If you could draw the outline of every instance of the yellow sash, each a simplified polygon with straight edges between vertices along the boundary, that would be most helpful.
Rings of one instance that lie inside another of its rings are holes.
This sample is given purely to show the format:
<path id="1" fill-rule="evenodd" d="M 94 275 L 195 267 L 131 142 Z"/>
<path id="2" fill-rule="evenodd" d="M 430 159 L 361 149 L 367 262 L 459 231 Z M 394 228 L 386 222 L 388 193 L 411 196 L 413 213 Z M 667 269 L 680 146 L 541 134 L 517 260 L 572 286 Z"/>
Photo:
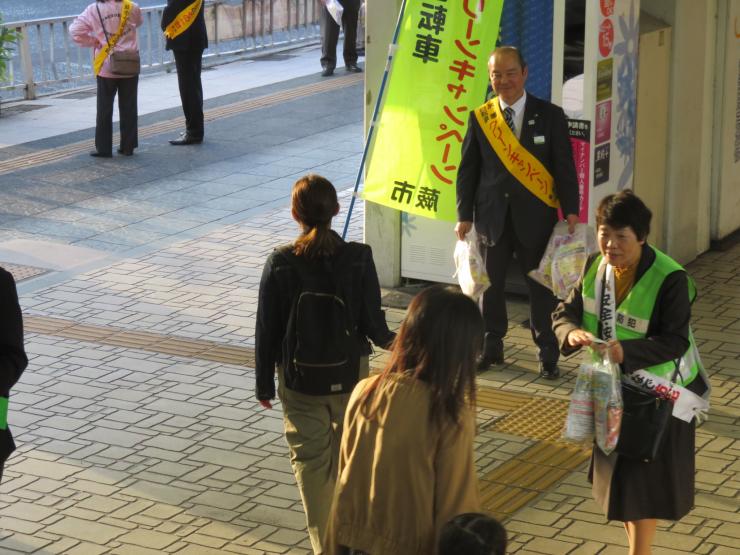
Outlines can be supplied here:
<path id="1" fill-rule="evenodd" d="M 524 148 L 506 122 L 500 108 L 498 98 L 493 98 L 474 111 L 475 115 L 480 126 L 493 149 L 508 171 L 529 191 L 544 203 L 553 208 L 559 208 L 559 202 L 554 190 L 554 180 L 552 176 L 542 163 L 532 154 Z"/>
<path id="2" fill-rule="evenodd" d="M 165 38 L 173 39 L 188 29 L 192 24 L 196 18 L 203 4 L 203 0 L 195 0 L 177 15 L 172 22 L 168 24 L 164 31 Z"/>
<path id="3" fill-rule="evenodd" d="M 110 55 L 119 39 L 123 35 L 126 24 L 132 8 L 132 4 L 131 0 L 123 0 L 122 10 L 118 29 L 107 44 L 101 50 L 94 59 L 93 67 L 95 75 L 97 76 L 106 58 Z M 103 23 L 101 20 L 101 26 Z"/>

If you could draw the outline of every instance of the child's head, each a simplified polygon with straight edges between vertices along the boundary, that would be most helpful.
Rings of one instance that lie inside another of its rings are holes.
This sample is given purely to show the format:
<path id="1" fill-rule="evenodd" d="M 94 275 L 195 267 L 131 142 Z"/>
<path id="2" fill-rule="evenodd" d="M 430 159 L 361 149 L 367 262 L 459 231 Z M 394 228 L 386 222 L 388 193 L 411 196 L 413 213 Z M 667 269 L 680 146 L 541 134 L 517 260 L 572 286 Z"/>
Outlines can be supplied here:
<path id="1" fill-rule="evenodd" d="M 302 234 L 295 243 L 295 254 L 300 255 L 305 255 L 311 258 L 319 256 L 330 256 L 334 251 L 338 243 L 337 238 L 330 231 L 331 220 L 338 213 L 339 209 L 336 190 L 330 181 L 323 177 L 315 174 L 309 174 L 297 180 L 292 189 L 291 210 L 292 216 L 302 228 Z"/>
<path id="2" fill-rule="evenodd" d="M 411 301 L 393 346 L 391 358 L 387 373 L 411 371 L 415 377 L 429 384 L 432 391 L 432 413 L 435 418 L 451 417 L 455 422 L 466 397 L 473 403 L 475 399 L 475 362 L 482 344 L 483 323 L 479 308 L 471 299 L 455 289 L 438 285 L 426 288 Z"/>
<path id="3" fill-rule="evenodd" d="M 455 517 L 445 524 L 440 534 L 438 555 L 506 555 L 507 537 L 505 527 L 495 519 L 480 513 L 466 513 Z"/>

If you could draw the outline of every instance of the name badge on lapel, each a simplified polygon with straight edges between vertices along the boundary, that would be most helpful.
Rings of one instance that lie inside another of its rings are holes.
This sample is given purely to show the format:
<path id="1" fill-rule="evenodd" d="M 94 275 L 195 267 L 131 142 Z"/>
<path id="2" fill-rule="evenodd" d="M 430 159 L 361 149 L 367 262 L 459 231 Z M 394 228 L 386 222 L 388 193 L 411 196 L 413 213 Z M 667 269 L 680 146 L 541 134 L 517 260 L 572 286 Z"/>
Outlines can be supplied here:
<path id="1" fill-rule="evenodd" d="M 545 144 L 545 136 L 540 135 L 538 136 L 534 136 L 533 139 L 534 144 L 539 145 Z"/>

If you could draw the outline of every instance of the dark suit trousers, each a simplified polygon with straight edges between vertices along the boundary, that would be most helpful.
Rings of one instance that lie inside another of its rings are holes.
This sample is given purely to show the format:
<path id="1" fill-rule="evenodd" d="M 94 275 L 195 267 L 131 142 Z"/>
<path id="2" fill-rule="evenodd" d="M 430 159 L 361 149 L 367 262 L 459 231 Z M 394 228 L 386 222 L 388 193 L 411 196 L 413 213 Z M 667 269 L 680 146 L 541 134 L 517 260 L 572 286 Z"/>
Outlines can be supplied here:
<path id="1" fill-rule="evenodd" d="M 508 320 L 504 290 L 507 268 L 514 252 L 523 273 L 526 277 L 529 271 L 538 267 L 547 243 L 547 238 L 543 244 L 532 248 L 523 246 L 517 238 L 511 218 L 511 213 L 507 212 L 506 221 L 502 235 L 495 245 L 486 249 L 486 267 L 491 285 L 484 293 L 481 300 L 481 305 L 486 331 L 486 349 L 489 354 L 496 345 L 500 345 L 508 329 Z M 552 329 L 551 315 L 557 305 L 557 300 L 550 290 L 528 277 L 524 278 L 530 295 L 530 327 L 533 339 L 539 350 L 538 357 L 542 362 L 557 362 L 559 354 L 557 341 Z"/>
<path id="2" fill-rule="evenodd" d="M 133 151 L 138 145 L 137 100 L 138 76 L 123 78 L 110 78 L 97 76 L 97 109 L 95 143 L 97 152 L 104 154 L 112 154 L 112 120 L 115 95 L 118 94 L 118 101 L 120 121 L 120 149 L 126 151 Z"/>
<path id="3" fill-rule="evenodd" d="M 344 39 L 343 56 L 345 64 L 356 64 L 358 58 L 357 49 L 357 34 L 360 0 L 339 0 L 344 8 L 342 19 L 342 27 L 344 31 Z M 329 13 L 326 7 L 322 5 L 320 18 L 322 53 L 321 62 L 322 68 L 335 69 L 337 61 L 336 51 L 340 28 Z"/>
<path id="4" fill-rule="evenodd" d="M 180 96 L 186 123 L 186 130 L 189 135 L 198 139 L 202 139 L 204 135 L 203 94 L 201 79 L 202 59 L 202 50 L 173 50 L 176 64 Z"/>

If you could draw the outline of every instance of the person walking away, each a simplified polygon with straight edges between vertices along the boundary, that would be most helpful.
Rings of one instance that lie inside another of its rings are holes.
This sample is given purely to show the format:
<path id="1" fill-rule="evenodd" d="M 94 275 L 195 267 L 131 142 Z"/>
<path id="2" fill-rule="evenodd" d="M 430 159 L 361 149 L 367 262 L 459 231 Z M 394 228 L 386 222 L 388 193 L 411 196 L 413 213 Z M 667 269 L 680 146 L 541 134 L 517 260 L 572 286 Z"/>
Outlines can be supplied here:
<path id="1" fill-rule="evenodd" d="M 491 54 L 488 65 L 491 84 L 497 96 L 470 113 L 456 184 L 458 221 L 455 228 L 456 236 L 462 241 L 473 226 L 481 240 L 481 250 L 486 252 L 486 267 L 491 285 L 482 296 L 481 305 L 485 326 L 484 350 L 478 366 L 481 371 L 504 361 L 503 339 L 507 332 L 508 321 L 504 288 L 507 269 L 514 253 L 524 275 L 530 298 L 530 330 L 538 351 L 540 376 L 553 380 L 559 377 L 557 342 L 551 328 L 550 315 L 558 302 L 551 291 L 527 276 L 529 271 L 538 267 L 558 217 L 558 206 L 563 210 L 571 233 L 578 221 L 579 197 L 577 180 L 565 115 L 562 109 L 527 92 L 525 86 L 528 74 L 527 65 L 519 50 L 511 46 L 500 46 Z M 512 163 L 513 158 L 521 160 L 522 164 Z M 510 148 L 517 156 L 509 156 Z"/>
<path id="2" fill-rule="evenodd" d="M 380 301 L 380 289 L 370 247 L 359 243 L 345 242 L 331 229 L 331 221 L 339 209 L 335 187 L 324 177 L 310 174 L 299 179 L 293 187 L 291 213 L 301 229 L 300 236 L 291 244 L 277 249 L 267 258 L 260 284 L 256 328 L 256 396 L 263 408 L 271 408 L 275 393 L 276 365 L 278 377 L 278 395 L 282 403 L 286 440 L 290 449 L 291 462 L 303 503 L 310 540 L 315 553 L 324 553 L 323 540 L 338 468 L 338 455 L 345 409 L 352 389 L 369 371 L 370 338 L 376 346 L 387 348 L 396 335 L 388 329 Z"/>
<path id="3" fill-rule="evenodd" d="M 381 375 L 361 381 L 352 393 L 346 413 L 340 454 L 339 471 L 327 537 L 328 553 L 333 554 L 362 553 L 390 555 L 434 555 L 442 526 L 457 514 L 480 511 L 473 445 L 475 430 L 475 398 L 476 360 L 482 343 L 483 327 L 480 311 L 473 301 L 455 289 L 436 285 L 423 290 L 411 302 L 393 347 L 389 364 Z"/>
<path id="4" fill-rule="evenodd" d="M 563 355 L 570 355 L 584 346 L 595 346 L 595 338 L 610 339 L 607 345 L 611 361 L 619 364 L 623 375 L 638 371 L 669 380 L 679 367 L 677 384 L 700 397 L 709 397 L 709 380 L 701 365 L 689 327 L 692 302 L 697 294 L 693 281 L 679 264 L 647 242 L 652 213 L 630 189 L 606 196 L 599 204 L 596 214 L 597 235 L 600 253 L 589 258 L 581 278 L 567 299 L 560 303 L 553 315 L 553 327 Z M 652 462 L 621 456 L 617 450 L 607 455 L 594 446 L 589 473 L 594 497 L 610 520 L 623 521 L 628 538 L 630 555 L 649 555 L 658 519 L 679 521 L 694 505 L 695 445 L 695 420 L 688 422 L 671 415 L 661 450 Z"/>
<path id="5" fill-rule="evenodd" d="M 203 0 L 167 0 L 167 4 L 163 9 L 161 27 L 166 38 L 166 50 L 172 50 L 175 59 L 180 97 L 187 128 L 178 138 L 168 141 L 173 145 L 189 145 L 202 143 L 204 138 L 203 92 L 201 77 L 203 51 L 209 46 L 205 21 Z"/>
<path id="6" fill-rule="evenodd" d="M 4 269 L 0 267 L 0 314 L 4 316 L 0 320 L 0 483 L 2 479 L 4 465 L 8 458 L 15 449 L 15 444 L 8 423 L 8 413 L 10 390 L 17 383 L 28 363 L 24 347 L 22 314 L 19 304 L 14 280 L 12 275 Z"/>
<path id="7" fill-rule="evenodd" d="M 134 75 L 122 76 L 111 71 L 110 52 L 138 51 L 137 29 L 142 23 L 142 16 L 139 6 L 129 0 L 98 0 L 89 5 L 70 25 L 69 32 L 73 41 L 82 46 L 93 48 L 94 66 L 97 86 L 97 107 L 95 141 L 95 150 L 90 153 L 91 156 L 108 158 L 112 156 L 113 131 L 112 126 L 113 106 L 116 95 L 118 95 L 120 138 L 118 153 L 130 157 L 138 146 L 138 110 L 137 106 L 138 74 Z"/>
<path id="8" fill-rule="evenodd" d="M 357 48 L 357 36 L 360 5 L 360 0 L 335 0 L 343 6 L 342 21 L 342 28 L 344 32 L 343 55 L 346 72 L 356 73 L 363 72 L 357 64 L 358 57 Z M 333 19 L 326 6 L 326 0 L 323 0 L 323 5 L 320 12 L 320 22 L 322 53 L 321 59 L 322 73 L 324 77 L 331 76 L 336 68 L 337 58 L 336 52 L 340 29 L 339 24 Z"/>

